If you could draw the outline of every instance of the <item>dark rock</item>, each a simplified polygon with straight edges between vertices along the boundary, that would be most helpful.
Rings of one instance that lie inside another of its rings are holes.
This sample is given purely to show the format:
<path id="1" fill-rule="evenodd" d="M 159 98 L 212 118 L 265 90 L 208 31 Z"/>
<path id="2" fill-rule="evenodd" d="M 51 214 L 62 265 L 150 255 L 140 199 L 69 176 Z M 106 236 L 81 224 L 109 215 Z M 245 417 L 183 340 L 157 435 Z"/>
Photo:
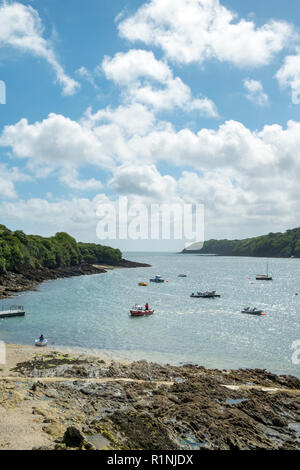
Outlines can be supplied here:
<path id="1" fill-rule="evenodd" d="M 85 437 L 84 436 L 80 430 L 74 426 L 69 426 L 71 427 L 68 427 L 63 437 L 63 443 L 68 447 L 75 448 L 79 448 L 83 445 L 85 441 Z"/>

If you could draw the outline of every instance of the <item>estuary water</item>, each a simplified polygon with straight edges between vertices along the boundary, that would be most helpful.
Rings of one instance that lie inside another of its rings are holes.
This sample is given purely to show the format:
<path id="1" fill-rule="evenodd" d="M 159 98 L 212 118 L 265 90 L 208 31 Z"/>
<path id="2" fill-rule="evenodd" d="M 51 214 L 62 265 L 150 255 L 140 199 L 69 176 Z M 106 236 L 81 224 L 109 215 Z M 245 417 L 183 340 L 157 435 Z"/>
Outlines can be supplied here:
<path id="1" fill-rule="evenodd" d="M 116 269 L 103 274 L 48 281 L 40 285 L 37 292 L 27 292 L 2 303 L 3 309 L 14 303 L 25 305 L 26 317 L 0 320 L 0 340 L 12 343 L 31 344 L 42 333 L 51 340 L 50 345 L 98 351 L 120 359 L 143 359 L 175 364 L 186 363 L 195 363 L 214 368 L 260 367 L 278 373 L 286 373 L 300 376 L 300 369 L 295 351 L 292 347 L 293 342 L 300 340 L 300 259 L 276 259 L 223 257 L 158 253 L 126 253 L 128 259 L 152 264 L 152 268 Z M 129 308 L 136 304 L 147 302 L 156 310 L 153 316 L 132 319 L 129 315 Z M 190 299 L 191 292 L 208 289 L 216 290 L 222 297 L 214 299 Z M 268 314 L 262 318 L 240 313 L 241 309 L 248 306 L 261 308 Z M 157 274 L 161 274 L 168 282 L 161 284 L 149 283 L 148 287 L 138 287 L 138 282 L 147 280 Z M 270 282 L 256 281 L 254 275 L 265 273 L 267 260 L 274 280 Z M 179 273 L 187 274 L 187 278 L 178 278 Z"/>

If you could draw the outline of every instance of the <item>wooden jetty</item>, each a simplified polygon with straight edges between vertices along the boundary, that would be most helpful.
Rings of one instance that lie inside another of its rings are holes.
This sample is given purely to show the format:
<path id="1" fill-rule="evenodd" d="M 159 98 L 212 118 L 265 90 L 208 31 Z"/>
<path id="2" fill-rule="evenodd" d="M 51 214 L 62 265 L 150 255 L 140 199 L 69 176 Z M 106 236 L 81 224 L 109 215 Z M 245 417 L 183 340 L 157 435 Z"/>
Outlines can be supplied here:
<path id="1" fill-rule="evenodd" d="M 17 306 L 13 305 L 7 310 L 0 310 L 0 319 L 3 318 L 16 317 L 20 317 L 25 316 L 25 311 L 23 306 Z"/>

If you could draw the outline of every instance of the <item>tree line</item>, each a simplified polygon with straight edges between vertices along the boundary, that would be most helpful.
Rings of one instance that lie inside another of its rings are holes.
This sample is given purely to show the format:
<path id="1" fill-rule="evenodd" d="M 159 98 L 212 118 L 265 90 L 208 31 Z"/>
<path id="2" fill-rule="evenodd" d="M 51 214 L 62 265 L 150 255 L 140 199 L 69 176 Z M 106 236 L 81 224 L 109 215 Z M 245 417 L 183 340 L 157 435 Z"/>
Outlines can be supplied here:
<path id="1" fill-rule="evenodd" d="M 48 238 L 36 235 L 26 235 L 22 230 L 11 231 L 5 226 L 0 224 L 0 274 L 8 271 L 17 272 L 29 268 L 33 269 L 52 268 L 66 267 L 75 266 L 84 263 L 90 264 L 103 263 L 115 265 L 122 259 L 122 254 L 120 250 L 111 247 L 93 243 L 84 243 L 78 242 L 68 234 L 64 232 L 56 233 L 56 235 Z"/>
<path id="2" fill-rule="evenodd" d="M 227 256 L 246 256 L 269 257 L 300 257 L 300 228 L 295 228 L 282 233 L 280 232 L 241 240 L 217 240 L 213 239 L 205 241 L 202 249 L 195 251 L 200 254 L 213 254 Z M 193 253 L 193 251 L 182 250 L 186 253 Z"/>

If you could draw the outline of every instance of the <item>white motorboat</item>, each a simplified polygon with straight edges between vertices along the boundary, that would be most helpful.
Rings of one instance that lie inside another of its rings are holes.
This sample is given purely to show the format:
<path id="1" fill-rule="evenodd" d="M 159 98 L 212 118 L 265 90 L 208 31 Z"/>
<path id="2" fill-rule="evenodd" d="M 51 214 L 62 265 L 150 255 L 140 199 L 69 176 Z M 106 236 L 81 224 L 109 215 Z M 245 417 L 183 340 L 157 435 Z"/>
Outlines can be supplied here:
<path id="1" fill-rule="evenodd" d="M 207 292 L 202 292 L 192 293 L 190 297 L 193 298 L 216 298 L 221 296 L 215 292 L 217 291 L 205 291 Z"/>

